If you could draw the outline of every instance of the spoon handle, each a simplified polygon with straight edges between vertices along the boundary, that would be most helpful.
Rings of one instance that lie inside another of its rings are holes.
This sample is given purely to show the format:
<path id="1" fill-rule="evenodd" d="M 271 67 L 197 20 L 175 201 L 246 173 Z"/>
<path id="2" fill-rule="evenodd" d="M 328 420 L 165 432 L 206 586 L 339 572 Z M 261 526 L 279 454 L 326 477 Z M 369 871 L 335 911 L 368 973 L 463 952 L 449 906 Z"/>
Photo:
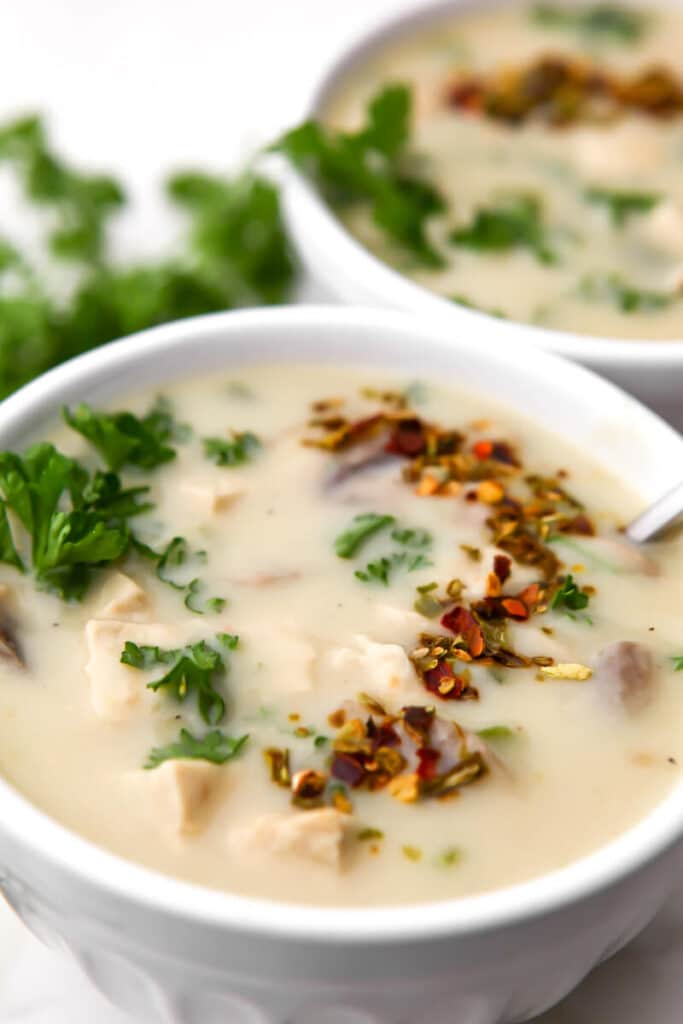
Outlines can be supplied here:
<path id="1" fill-rule="evenodd" d="M 683 480 L 678 485 L 649 507 L 627 527 L 626 534 L 631 541 L 638 544 L 654 539 L 667 527 L 673 524 L 679 516 L 683 515 Z"/>

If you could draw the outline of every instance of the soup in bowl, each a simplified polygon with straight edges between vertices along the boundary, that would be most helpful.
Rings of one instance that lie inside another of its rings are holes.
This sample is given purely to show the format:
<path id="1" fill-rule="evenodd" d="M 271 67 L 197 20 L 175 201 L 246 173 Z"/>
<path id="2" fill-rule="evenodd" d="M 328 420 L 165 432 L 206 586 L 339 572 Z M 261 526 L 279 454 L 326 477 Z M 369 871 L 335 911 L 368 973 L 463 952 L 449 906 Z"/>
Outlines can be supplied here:
<path id="1" fill-rule="evenodd" d="M 311 268 L 344 297 L 369 298 L 450 318 L 467 309 L 511 323 L 499 336 L 513 342 L 516 322 L 535 326 L 531 339 L 602 369 L 675 417 L 683 378 L 682 199 L 678 175 L 683 127 L 683 84 L 677 65 L 683 21 L 676 7 L 507 3 L 444 5 L 396 20 L 349 51 L 333 68 L 313 97 L 306 122 L 285 135 L 277 146 L 338 215 L 337 230 L 325 221 L 304 188 L 291 185 L 289 209 L 296 236 Z"/>
<path id="2" fill-rule="evenodd" d="M 680 859 L 680 647 L 675 604 L 683 550 L 676 537 L 639 549 L 624 540 L 623 525 L 670 483 L 670 467 L 680 461 L 681 439 L 625 395 L 580 369 L 520 347 L 504 361 L 486 337 L 466 339 L 389 314 L 307 309 L 231 314 L 157 329 L 56 370 L 9 401 L 1 412 L 3 661 L 0 854 L 4 890 L 30 925 L 73 949 L 102 989 L 149 1020 L 400 1020 L 432 991 L 434 1020 L 452 1019 L 452 993 L 461 993 L 464 1020 L 513 1021 L 545 1008 L 646 921 L 672 884 Z"/>

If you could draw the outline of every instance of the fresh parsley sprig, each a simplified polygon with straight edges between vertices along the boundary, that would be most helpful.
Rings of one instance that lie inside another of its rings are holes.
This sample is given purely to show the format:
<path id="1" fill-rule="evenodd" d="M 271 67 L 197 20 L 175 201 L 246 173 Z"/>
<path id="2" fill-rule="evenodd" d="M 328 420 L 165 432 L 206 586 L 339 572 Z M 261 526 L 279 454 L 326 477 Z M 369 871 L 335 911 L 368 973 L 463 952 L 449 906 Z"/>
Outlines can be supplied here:
<path id="1" fill-rule="evenodd" d="M 85 403 L 81 403 L 72 410 L 64 406 L 63 416 L 66 423 L 89 441 L 98 452 L 111 470 L 117 471 L 125 465 L 130 465 L 149 471 L 176 458 L 176 450 L 167 443 L 176 437 L 179 429 L 167 404 L 156 404 L 143 418 L 127 411 L 112 413 L 97 412 Z"/>
<path id="2" fill-rule="evenodd" d="M 204 455 L 220 467 L 231 467 L 243 465 L 251 461 L 261 447 L 261 443 L 258 437 L 250 431 L 240 433 L 236 431 L 230 439 L 218 437 L 207 437 L 203 439 Z"/>
<path id="3" fill-rule="evenodd" d="M 429 219 L 445 210 L 445 201 L 436 188 L 414 170 L 414 158 L 409 150 L 412 99 L 410 89 L 402 84 L 390 84 L 377 93 L 368 104 L 365 126 L 354 133 L 333 130 L 316 121 L 307 121 L 284 135 L 270 148 L 283 154 L 300 170 L 315 183 L 334 209 L 343 209 L 357 202 L 368 203 L 374 221 L 407 257 L 419 264 L 431 267 L 441 267 L 444 261 L 428 238 L 427 227 Z"/>
<path id="4" fill-rule="evenodd" d="M 495 206 L 479 208 L 470 224 L 457 229 L 450 234 L 452 244 L 481 251 L 494 252 L 507 252 L 516 248 L 525 248 L 530 250 L 539 262 L 549 264 L 556 263 L 556 257 L 548 242 L 548 230 L 543 220 L 541 204 L 535 196 L 520 195 L 504 200 Z"/>
<path id="5" fill-rule="evenodd" d="M 235 739 L 218 730 L 213 730 L 201 738 L 194 737 L 187 729 L 182 728 L 177 740 L 165 746 L 152 748 L 144 765 L 145 770 L 155 769 L 168 760 L 189 759 L 203 760 L 220 766 L 237 756 L 249 738 L 248 733 Z"/>
<path id="6" fill-rule="evenodd" d="M 157 551 L 136 537 L 132 539 L 133 548 L 144 558 L 155 563 L 155 572 L 160 581 L 183 594 L 185 607 L 196 614 L 217 613 L 223 610 L 227 603 L 225 598 L 215 596 L 202 599 L 200 595 L 204 589 L 204 585 L 199 577 L 194 575 L 194 570 L 199 566 L 206 564 L 207 554 L 205 550 L 192 551 L 186 539 L 180 535 L 170 540 L 163 550 Z"/>
<path id="7" fill-rule="evenodd" d="M 203 640 L 180 649 L 163 650 L 157 646 L 140 646 L 130 641 L 126 642 L 120 658 L 121 663 L 140 670 L 147 670 L 156 665 L 170 665 L 168 671 L 160 678 L 147 684 L 148 688 L 156 692 L 162 690 L 182 704 L 190 695 L 196 695 L 199 712 L 203 720 L 210 725 L 217 725 L 222 721 L 226 710 L 225 700 L 216 685 L 227 675 L 227 665 L 220 651 Z M 220 632 L 216 638 L 224 651 L 234 650 L 238 643 L 238 637 Z"/>
<path id="8" fill-rule="evenodd" d="M 142 501 L 148 489 L 141 487 L 124 490 L 116 474 L 96 472 L 92 476 L 79 462 L 62 454 L 52 444 L 42 443 L 31 447 L 21 456 L 12 452 L 0 452 L 0 484 L 2 515 L 0 522 L 0 544 L 2 560 L 18 568 L 23 567 L 7 518 L 7 509 L 12 511 L 30 539 L 32 569 L 38 585 L 57 594 L 65 600 L 80 600 L 90 584 L 94 570 L 117 561 L 128 551 L 131 541 L 128 519 L 149 509 L 150 505 Z"/>
<path id="9" fill-rule="evenodd" d="M 590 617 L 584 614 L 579 615 L 575 614 L 582 611 L 589 606 L 590 595 L 578 587 L 572 575 L 568 574 L 554 594 L 550 604 L 551 608 L 561 612 L 576 620 L 581 619 L 592 624 Z"/>
<path id="10" fill-rule="evenodd" d="M 353 558 L 361 549 L 370 538 L 383 531 L 395 523 L 395 518 L 390 515 L 371 513 L 364 513 L 355 516 L 350 527 L 337 536 L 334 543 L 337 556 L 344 559 Z"/>

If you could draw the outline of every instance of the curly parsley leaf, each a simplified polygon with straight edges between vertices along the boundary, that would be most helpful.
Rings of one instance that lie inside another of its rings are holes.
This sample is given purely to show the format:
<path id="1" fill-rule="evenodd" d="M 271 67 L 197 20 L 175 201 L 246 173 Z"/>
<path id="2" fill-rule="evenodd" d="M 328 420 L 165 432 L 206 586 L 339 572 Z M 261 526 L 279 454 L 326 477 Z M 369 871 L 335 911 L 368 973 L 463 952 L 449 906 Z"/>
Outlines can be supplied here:
<path id="1" fill-rule="evenodd" d="M 376 582 L 388 586 L 393 572 L 398 569 L 404 569 L 408 572 L 427 567 L 433 564 L 421 553 L 412 555 L 405 552 L 397 552 L 368 563 L 364 570 L 358 570 L 354 573 L 355 577 L 365 583 Z"/>
<path id="2" fill-rule="evenodd" d="M 671 658 L 674 664 L 674 671 L 683 671 L 683 655 L 676 655 Z"/>
<path id="3" fill-rule="evenodd" d="M 528 248 L 541 263 L 551 264 L 556 262 L 556 258 L 547 241 L 547 230 L 544 224 L 540 202 L 533 196 L 522 196 L 508 198 L 495 206 L 479 209 L 470 224 L 451 232 L 450 239 L 453 244 L 481 251 L 492 252 L 507 252 L 516 248 Z"/>
<path id="4" fill-rule="evenodd" d="M 392 539 L 405 546 L 410 547 L 424 548 L 430 546 L 433 540 L 432 535 L 426 530 L 414 528 L 404 528 L 396 527 L 391 534 Z"/>
<path id="5" fill-rule="evenodd" d="M 167 760 L 188 759 L 204 760 L 217 765 L 221 765 L 237 756 L 248 740 L 248 733 L 235 739 L 218 730 L 213 730 L 201 738 L 194 737 L 188 730 L 182 728 L 178 740 L 163 747 L 152 748 L 144 767 L 147 771 L 156 768 Z"/>
<path id="6" fill-rule="evenodd" d="M 350 527 L 342 533 L 337 536 L 334 543 L 337 556 L 346 559 L 354 557 L 371 537 L 384 530 L 395 523 L 395 517 L 388 515 L 381 515 L 374 513 L 365 513 L 355 516 Z"/>
<path id="7" fill-rule="evenodd" d="M 162 690 L 182 704 L 190 695 L 196 695 L 199 711 L 204 721 L 210 725 L 217 725 L 224 717 L 226 708 L 225 701 L 216 686 L 227 674 L 227 666 L 220 652 L 203 640 L 177 650 L 165 650 L 157 647 L 139 646 L 132 642 L 126 642 L 120 658 L 121 663 L 137 669 L 149 669 L 156 664 L 172 666 L 161 678 L 146 685 L 155 692 Z M 225 651 L 236 647 L 236 638 L 230 637 L 231 645 L 223 641 L 227 634 L 219 634 L 217 638 Z"/>
<path id="8" fill-rule="evenodd" d="M 205 550 L 192 551 L 184 537 L 176 536 L 170 540 L 164 549 L 158 552 L 135 537 L 132 538 L 133 547 L 143 557 L 156 563 L 155 570 L 158 579 L 163 583 L 184 594 L 184 606 L 196 614 L 217 613 L 223 610 L 227 603 L 224 598 L 215 596 L 203 599 L 199 596 L 204 588 L 201 579 L 193 574 L 198 566 L 206 564 L 207 555 Z"/>
<path id="9" fill-rule="evenodd" d="M 30 537 L 32 568 L 38 584 L 65 599 L 81 599 L 90 583 L 93 569 L 112 563 L 124 555 L 130 546 L 131 537 L 127 520 L 151 507 L 139 501 L 148 488 L 122 489 L 119 479 L 113 474 L 96 473 L 92 476 L 76 461 L 62 454 L 52 444 L 42 443 L 28 448 L 23 457 L 13 452 L 0 452 L 0 488 L 6 507 L 13 512 Z M 5 536 L 3 552 L 10 564 L 16 565 L 16 549 L 13 542 L 14 556 Z"/>
<path id="10" fill-rule="evenodd" d="M 251 432 L 233 433 L 231 440 L 218 437 L 208 437 L 203 439 L 204 454 L 209 459 L 221 467 L 232 467 L 242 465 L 252 461 L 261 446 L 259 438 Z"/>
<path id="11" fill-rule="evenodd" d="M 7 513 L 7 508 L 4 502 L 0 502 L 0 562 L 11 565 L 16 568 L 21 572 L 25 572 L 23 563 L 17 551 L 11 531 Z"/>
<path id="12" fill-rule="evenodd" d="M 66 407 L 62 409 L 65 422 L 93 445 L 112 471 L 117 471 L 126 464 L 149 470 L 176 458 L 176 451 L 166 443 L 173 437 L 174 429 L 168 410 L 155 407 L 142 418 L 126 411 L 111 413 L 97 412 L 85 403 L 80 403 L 73 411 Z"/>
<path id="13" fill-rule="evenodd" d="M 427 238 L 426 227 L 428 220 L 445 209 L 445 202 L 435 187 L 416 173 L 412 167 L 408 148 L 412 102 L 410 88 L 401 84 L 390 84 L 373 97 L 368 106 L 365 125 L 355 133 L 335 131 L 316 121 L 307 121 L 283 136 L 270 148 L 283 154 L 319 188 L 326 199 L 337 210 L 360 202 L 368 204 L 374 221 L 398 247 L 419 264 L 434 267 L 443 266 L 443 259 Z"/>
<path id="14" fill-rule="evenodd" d="M 534 21 L 545 28 L 573 31 L 590 39 L 622 43 L 635 43 L 643 36 L 649 20 L 647 15 L 631 8 L 610 3 L 599 3 L 587 6 L 572 6 L 541 2 L 534 5 L 531 13 Z"/>
<path id="15" fill-rule="evenodd" d="M 655 194 L 632 191 L 620 191 L 603 188 L 594 187 L 586 190 L 584 194 L 589 202 L 605 206 L 609 213 L 613 224 L 617 227 L 622 227 L 631 216 L 646 214 L 656 207 L 661 200 L 660 196 Z"/>
<path id="16" fill-rule="evenodd" d="M 194 578 L 187 586 L 184 600 L 184 604 L 186 608 L 196 614 L 205 614 L 206 612 L 219 613 L 226 607 L 226 599 L 219 597 L 210 597 L 202 599 L 200 595 L 204 586 L 198 578 Z"/>

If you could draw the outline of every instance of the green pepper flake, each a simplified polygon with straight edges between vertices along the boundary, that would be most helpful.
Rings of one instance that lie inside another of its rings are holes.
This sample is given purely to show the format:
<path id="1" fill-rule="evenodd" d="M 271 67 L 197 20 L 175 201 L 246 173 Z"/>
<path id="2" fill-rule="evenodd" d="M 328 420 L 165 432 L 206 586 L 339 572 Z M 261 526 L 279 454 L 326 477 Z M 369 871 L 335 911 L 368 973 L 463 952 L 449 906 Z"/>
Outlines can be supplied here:
<path id="1" fill-rule="evenodd" d="M 329 737 L 322 735 L 316 735 L 313 742 L 316 748 L 320 748 L 326 745 L 329 741 Z"/>
<path id="2" fill-rule="evenodd" d="M 456 846 L 451 846 L 440 852 L 437 858 L 437 863 L 441 866 L 446 867 L 450 867 L 454 866 L 460 862 L 462 858 L 462 850 Z"/>
<path id="3" fill-rule="evenodd" d="M 422 852 L 420 848 L 407 844 L 402 846 L 402 854 L 408 859 L 414 862 L 421 860 L 422 856 Z"/>
<path id="4" fill-rule="evenodd" d="M 460 544 L 461 549 L 473 562 L 477 562 L 481 561 L 482 556 L 479 548 L 466 544 Z"/>
<path id="5" fill-rule="evenodd" d="M 514 738 L 515 734 L 514 730 L 507 726 L 503 725 L 494 725 L 477 730 L 477 735 L 483 739 L 489 741 L 508 740 Z"/>
<path id="6" fill-rule="evenodd" d="M 384 839 L 384 834 L 381 830 L 371 827 L 364 827 L 357 832 L 356 836 L 357 840 L 363 842 L 367 841 L 380 840 Z"/>

